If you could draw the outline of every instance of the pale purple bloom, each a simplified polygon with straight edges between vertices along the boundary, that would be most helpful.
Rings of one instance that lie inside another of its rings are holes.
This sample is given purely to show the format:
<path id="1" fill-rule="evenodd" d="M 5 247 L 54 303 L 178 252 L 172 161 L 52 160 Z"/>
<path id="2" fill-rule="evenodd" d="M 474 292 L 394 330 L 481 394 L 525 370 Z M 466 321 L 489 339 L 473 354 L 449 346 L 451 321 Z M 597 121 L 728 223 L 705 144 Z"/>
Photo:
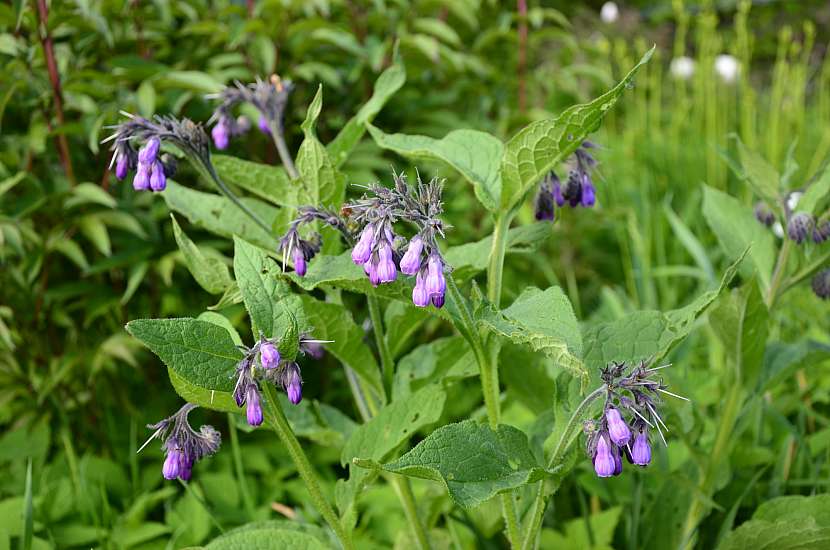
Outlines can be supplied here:
<path id="1" fill-rule="evenodd" d="M 143 163 L 139 163 L 133 181 L 133 186 L 135 190 L 146 190 L 150 189 L 150 166 Z"/>
<path id="2" fill-rule="evenodd" d="M 590 177 L 587 172 L 583 174 L 581 202 L 583 207 L 592 207 L 595 203 L 595 190 L 592 182 Z"/>
<path id="3" fill-rule="evenodd" d="M 255 384 L 250 384 L 247 389 L 245 397 L 246 406 L 246 413 L 248 424 L 252 426 L 258 426 L 262 424 L 263 420 L 263 416 L 258 389 Z"/>
<path id="4" fill-rule="evenodd" d="M 173 449 L 168 453 L 164 461 L 162 471 L 164 478 L 170 480 L 175 479 L 180 476 L 183 457 L 181 451 Z"/>
<path id="5" fill-rule="evenodd" d="M 280 354 L 276 346 L 272 343 L 268 341 L 264 341 L 260 347 L 260 357 L 263 368 L 268 369 L 276 368 L 279 364 L 280 360 Z"/>
<path id="6" fill-rule="evenodd" d="M 150 165 L 156 161 L 158 153 L 161 143 L 158 137 L 151 137 L 146 143 L 138 152 L 138 160 L 139 164 Z"/>
<path id="7" fill-rule="evenodd" d="M 419 271 L 421 264 L 421 255 L 424 247 L 422 239 L 420 235 L 415 235 L 410 241 L 406 251 L 400 262 L 400 266 L 401 272 L 407 275 L 415 275 Z"/>
<path id="8" fill-rule="evenodd" d="M 378 279 L 379 283 L 386 283 L 394 281 L 397 276 L 397 270 L 393 258 L 392 250 L 389 241 L 385 241 L 381 243 L 378 252 L 378 265 L 377 269 Z"/>
<path id="9" fill-rule="evenodd" d="M 596 445 L 595 454 L 593 459 L 593 463 L 596 474 L 600 477 L 610 477 L 615 474 L 616 466 L 616 462 L 611 450 L 611 447 L 604 433 L 600 433 Z"/>
<path id="10" fill-rule="evenodd" d="M 438 295 L 443 296 L 446 288 L 446 281 L 443 272 L 443 264 L 440 258 L 437 254 L 432 254 L 428 260 L 428 264 L 426 282 L 426 287 L 427 291 L 431 297 Z"/>
<path id="11" fill-rule="evenodd" d="M 565 205 L 565 199 L 562 193 L 561 183 L 558 177 L 555 173 L 551 172 L 552 180 L 552 191 L 555 202 L 557 206 L 561 207 Z"/>
<path id="12" fill-rule="evenodd" d="M 354 263 L 358 265 L 366 263 L 370 259 L 374 242 L 374 227 L 371 223 L 366 225 L 362 231 L 358 242 L 352 250 L 352 258 Z"/>
<path id="13" fill-rule="evenodd" d="M 223 150 L 228 147 L 230 136 L 230 128 L 228 127 L 228 123 L 225 117 L 220 117 L 218 121 L 211 131 L 211 135 L 215 145 L 218 149 Z"/>
<path id="14" fill-rule="evenodd" d="M 283 387 L 290 402 L 294 404 L 299 404 L 302 399 L 302 381 L 299 368 L 297 364 L 292 362 L 288 364 L 283 375 Z"/>
<path id="15" fill-rule="evenodd" d="M 150 177 L 149 184 L 150 188 L 154 191 L 163 191 L 166 187 L 166 177 L 164 172 L 164 168 L 161 162 L 157 160 L 152 165 L 152 173 Z"/>
<path id="16" fill-rule="evenodd" d="M 619 411 L 613 407 L 607 409 L 605 414 L 608 427 L 608 431 L 612 442 L 619 446 L 623 446 L 627 444 L 631 437 L 631 433 L 629 427 L 622 418 Z"/>
<path id="17" fill-rule="evenodd" d="M 129 169 L 129 159 L 127 155 L 123 154 L 118 154 L 116 161 L 116 170 L 115 172 L 116 176 L 119 180 L 123 180 L 127 176 Z"/>
<path id="18" fill-rule="evenodd" d="M 294 268 L 295 273 L 299 276 L 304 276 L 307 271 L 307 265 L 305 257 L 302 250 L 298 247 L 292 250 L 292 257 Z"/>
<path id="19" fill-rule="evenodd" d="M 416 282 L 412 294 L 412 298 L 413 304 L 419 307 L 426 307 L 430 302 L 430 296 L 426 288 L 426 283 L 424 273 L 423 271 L 419 271 L 416 276 Z"/>
<path id="20" fill-rule="evenodd" d="M 631 462 L 636 465 L 647 466 L 651 460 L 651 450 L 647 435 L 643 429 L 636 437 L 631 450 Z"/>

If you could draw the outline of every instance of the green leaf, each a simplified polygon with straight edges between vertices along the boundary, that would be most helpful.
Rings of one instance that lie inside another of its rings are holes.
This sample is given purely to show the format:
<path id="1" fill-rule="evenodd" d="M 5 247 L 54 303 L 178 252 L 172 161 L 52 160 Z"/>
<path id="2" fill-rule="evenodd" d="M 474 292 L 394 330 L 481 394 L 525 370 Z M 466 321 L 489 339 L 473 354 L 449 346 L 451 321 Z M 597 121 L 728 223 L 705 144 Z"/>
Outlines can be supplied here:
<path id="1" fill-rule="evenodd" d="M 421 135 L 387 134 L 370 124 L 369 131 L 377 145 L 412 159 L 440 160 L 448 164 L 458 171 L 463 177 L 473 185 L 477 198 L 490 211 L 498 210 L 501 185 L 499 174 L 500 159 L 503 153 L 503 145 L 500 140 L 487 133 L 468 129 L 454 130 L 441 139 L 436 139 Z"/>
<path id="2" fill-rule="evenodd" d="M 819 178 L 811 182 L 798 202 L 796 210 L 805 212 L 818 216 L 821 211 L 821 207 L 826 204 L 826 200 L 830 194 L 830 162 L 825 167 Z"/>
<path id="3" fill-rule="evenodd" d="M 223 181 L 241 188 L 276 205 L 293 207 L 300 206 L 298 196 L 299 186 L 297 182 L 292 182 L 282 166 L 273 166 L 241 159 L 236 157 L 225 155 L 212 155 L 211 160 L 220 177 Z"/>
<path id="4" fill-rule="evenodd" d="M 307 322 L 312 331 L 309 337 L 316 339 L 334 341 L 323 345 L 324 349 L 332 354 L 342 363 L 353 370 L 381 396 L 383 391 L 379 368 L 371 351 L 364 342 L 364 331 L 355 322 L 350 311 L 340 304 L 322 302 L 305 294 L 302 298 L 302 306 L 306 314 Z"/>
<path id="5" fill-rule="evenodd" d="M 757 153 L 748 149 L 736 135 L 740 159 L 742 166 L 745 180 L 757 196 L 763 200 L 774 209 L 780 212 L 779 175 L 773 167 L 761 156 Z"/>
<path id="6" fill-rule="evenodd" d="M 371 122 L 386 103 L 403 85 L 406 79 L 406 73 L 403 65 L 397 58 L 395 63 L 383 71 L 376 81 L 372 97 L 364 104 L 355 116 L 351 118 L 334 139 L 327 146 L 328 152 L 336 167 L 340 167 L 346 160 L 349 154 L 360 140 L 366 131 L 366 125 Z"/>
<path id="7" fill-rule="evenodd" d="M 756 272 L 764 293 L 768 289 L 775 259 L 775 246 L 773 234 L 756 220 L 752 208 L 744 206 L 734 198 L 713 188 L 704 185 L 703 213 L 708 224 L 716 235 L 722 248 L 729 259 L 735 259 L 751 245 L 749 253 L 755 269 L 749 265 L 743 266 L 742 273 L 748 277 Z"/>
<path id="8" fill-rule="evenodd" d="M 587 379 L 588 373 L 581 359 L 582 353 L 582 339 L 578 323 L 569 300 L 559 287 L 551 287 L 543 291 L 533 287 L 526 289 L 506 310 L 500 311 L 488 303 L 483 303 L 476 311 L 477 322 L 483 327 L 517 344 L 529 345 L 534 351 L 542 352 L 575 376 Z"/>
<path id="9" fill-rule="evenodd" d="M 196 281 L 203 289 L 212 294 L 221 294 L 231 285 L 232 281 L 227 265 L 218 258 L 204 255 L 197 245 L 190 240 L 180 227 L 174 215 L 171 213 L 174 236 L 178 246 L 182 253 L 186 266 Z"/>
<path id="10" fill-rule="evenodd" d="M 106 191 L 96 184 L 90 183 L 82 183 L 71 189 L 71 195 L 64 201 L 64 207 L 68 209 L 78 205 L 89 204 L 98 204 L 110 208 L 117 208 L 117 201 Z"/>
<path id="11" fill-rule="evenodd" d="M 582 517 L 570 520 L 564 523 L 564 535 L 551 529 L 542 529 L 540 541 L 540 548 L 563 548 L 601 550 L 613 550 L 613 538 L 622 510 L 622 506 L 615 506 L 598 513 L 592 514 L 586 518 Z"/>
<path id="12" fill-rule="evenodd" d="M 419 346 L 400 359 L 396 368 L 393 390 L 393 400 L 397 401 L 403 397 L 409 395 L 430 382 L 440 382 L 479 375 L 478 365 L 471 347 L 463 337 L 458 335 L 439 339 Z"/>
<path id="13" fill-rule="evenodd" d="M 208 391 L 232 392 L 234 385 L 233 375 L 237 364 L 243 356 L 226 329 L 210 322 L 189 318 L 177 318 L 175 319 L 141 319 L 130 321 L 126 326 L 127 331 L 151 350 L 177 375 L 195 388 Z"/>
<path id="14" fill-rule="evenodd" d="M 545 471 L 537 462 L 529 446 L 527 436 L 519 429 L 501 424 L 495 432 L 490 427 L 470 420 L 441 427 L 396 461 L 382 466 L 384 470 L 413 477 L 428 479 L 443 482 L 453 500 L 459 505 L 466 509 L 478 506 L 498 493 L 539 480 L 545 475 Z"/>
<path id="15" fill-rule="evenodd" d="M 222 535 L 208 544 L 204 550 L 283 550 L 289 548 L 293 550 L 326 550 L 330 547 L 314 536 L 297 530 L 277 527 L 264 526 L 262 527 L 245 527 Z"/>
<path id="16" fill-rule="evenodd" d="M 551 170 L 563 161 L 579 147 L 589 134 L 597 130 L 604 116 L 616 103 L 624 91 L 631 86 L 635 75 L 640 68 L 651 59 L 654 51 L 653 46 L 618 84 L 606 93 L 587 104 L 572 106 L 555 118 L 533 122 L 521 130 L 506 144 L 501 166 L 502 189 L 499 203 L 502 208 L 510 209 L 523 200 L 524 196 Z"/>
<path id="17" fill-rule="evenodd" d="M 95 247 L 98 251 L 107 256 L 110 256 L 112 252 L 111 243 L 106 225 L 95 214 L 84 216 L 78 221 L 78 227 L 80 231 Z"/>
<path id="18" fill-rule="evenodd" d="M 322 107 L 322 86 L 320 86 L 314 99 L 308 109 L 306 118 L 301 126 L 303 130 L 305 138 L 298 151 L 296 161 L 297 168 L 301 178 L 303 186 L 299 193 L 299 199 L 303 204 L 324 205 L 339 205 L 343 201 L 345 194 L 345 178 L 337 169 L 331 160 L 325 148 L 316 137 L 315 132 L 316 123 Z"/>
<path id="19" fill-rule="evenodd" d="M 752 280 L 740 289 L 733 292 L 722 301 L 709 317 L 716 335 L 723 341 L 729 356 L 734 362 L 742 385 L 749 389 L 755 389 L 759 378 L 767 339 L 769 313 L 756 282 Z"/>
<path id="20" fill-rule="evenodd" d="M 261 249 L 239 238 L 234 237 L 234 274 L 245 304 L 251 319 L 254 339 L 259 339 L 261 333 L 267 338 L 281 338 L 293 321 L 287 316 L 289 312 L 294 315 L 294 323 L 298 322 L 305 328 L 305 318 L 299 297 L 291 293 L 286 283 L 278 278 L 279 268 L 273 260 Z"/>
<path id="21" fill-rule="evenodd" d="M 750 521 L 745 522 L 727 536 L 718 550 L 741 550 L 749 548 L 756 550 L 775 550 L 781 548 L 825 548 L 830 546 L 830 495 L 823 494 L 811 496 L 786 496 L 773 499 L 761 504 Z"/>
<path id="22" fill-rule="evenodd" d="M 227 238 L 238 236 L 269 250 L 276 250 L 279 244 L 278 240 L 255 223 L 235 205 L 223 196 L 193 190 L 168 180 L 167 189 L 161 194 L 170 208 L 184 215 L 190 222 L 211 232 Z M 255 199 L 241 199 L 243 203 L 262 219 L 266 224 L 273 226 L 278 217 L 278 209 Z"/>

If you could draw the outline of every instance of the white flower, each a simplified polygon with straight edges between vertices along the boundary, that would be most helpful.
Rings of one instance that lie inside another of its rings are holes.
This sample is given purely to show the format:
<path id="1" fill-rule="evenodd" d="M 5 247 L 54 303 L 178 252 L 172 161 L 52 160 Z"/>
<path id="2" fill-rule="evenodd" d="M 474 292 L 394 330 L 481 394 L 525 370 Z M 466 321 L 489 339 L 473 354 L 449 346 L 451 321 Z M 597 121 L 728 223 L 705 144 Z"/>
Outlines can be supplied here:
<path id="1" fill-rule="evenodd" d="M 601 20 L 605 23 L 614 23 L 619 17 L 619 8 L 615 2 L 610 1 L 604 3 L 600 11 L 600 16 Z"/>
<path id="2" fill-rule="evenodd" d="M 715 71 L 725 83 L 731 83 L 735 81 L 740 71 L 740 63 L 734 56 L 727 54 L 721 54 L 716 57 L 714 65 Z"/>
<path id="3" fill-rule="evenodd" d="M 685 56 L 681 56 L 671 60 L 670 66 L 670 72 L 674 78 L 682 80 L 689 80 L 694 74 L 696 67 L 695 61 L 689 57 Z"/>
<path id="4" fill-rule="evenodd" d="M 798 191 L 794 191 L 789 194 L 787 198 L 787 206 L 790 211 L 794 211 L 797 207 L 798 203 L 803 195 L 803 192 Z"/>
<path id="5" fill-rule="evenodd" d="M 777 221 L 773 224 L 772 228 L 772 232 L 779 238 L 783 238 L 784 236 L 784 230 L 782 224 Z"/>

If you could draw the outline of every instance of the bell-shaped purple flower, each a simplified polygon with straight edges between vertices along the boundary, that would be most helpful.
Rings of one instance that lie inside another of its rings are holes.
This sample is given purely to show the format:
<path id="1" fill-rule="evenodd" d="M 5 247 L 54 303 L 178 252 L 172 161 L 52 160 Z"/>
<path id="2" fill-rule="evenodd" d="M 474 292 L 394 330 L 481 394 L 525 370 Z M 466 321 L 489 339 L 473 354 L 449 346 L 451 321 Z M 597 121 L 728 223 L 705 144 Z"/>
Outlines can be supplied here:
<path id="1" fill-rule="evenodd" d="M 621 451 L 619 446 L 612 445 L 612 455 L 614 459 L 614 470 L 613 475 L 616 476 L 620 475 L 622 471 L 622 466 Z"/>
<path id="2" fill-rule="evenodd" d="M 146 144 L 138 151 L 138 164 L 151 165 L 156 161 L 161 142 L 158 137 L 153 137 L 146 142 Z"/>
<path id="3" fill-rule="evenodd" d="M 624 446 L 630 441 L 631 433 L 627 424 L 622 418 L 619 411 L 613 407 L 609 407 L 605 414 L 610 438 L 612 442 L 618 446 Z"/>
<path id="4" fill-rule="evenodd" d="M 642 430 L 636 437 L 633 445 L 631 449 L 631 462 L 636 465 L 643 466 L 647 466 L 651 460 L 651 450 L 647 434 Z"/>
<path id="5" fill-rule="evenodd" d="M 151 190 L 158 192 L 163 191 L 166 187 L 166 177 L 164 172 L 164 168 L 161 162 L 155 161 L 152 166 L 152 171 L 149 182 Z"/>
<path id="6" fill-rule="evenodd" d="M 419 307 L 426 307 L 430 302 L 430 296 L 426 288 L 426 283 L 424 273 L 423 271 L 419 271 L 416 276 L 416 282 L 412 294 L 412 298 L 413 304 Z"/>
<path id="7" fill-rule="evenodd" d="M 586 171 L 583 176 L 581 199 L 581 203 L 583 207 L 592 207 L 595 203 L 595 189 L 591 179 Z"/>
<path id="8" fill-rule="evenodd" d="M 616 469 L 616 462 L 611 450 L 611 446 L 605 434 L 600 433 L 596 445 L 595 454 L 593 458 L 593 463 L 596 474 L 600 477 L 611 477 L 614 473 Z"/>
<path id="9" fill-rule="evenodd" d="M 443 294 L 435 294 L 431 296 L 431 301 L 434 307 L 438 309 L 442 308 L 445 302 L 445 295 Z"/>
<path id="10" fill-rule="evenodd" d="M 437 254 L 431 254 L 428 260 L 426 283 L 426 287 L 427 291 L 431 297 L 437 295 L 443 296 L 446 289 L 446 281 L 443 272 L 443 264 L 440 258 Z"/>
<path id="11" fill-rule="evenodd" d="M 386 283 L 394 281 L 397 276 L 397 270 L 393 258 L 392 248 L 388 240 L 381 243 L 378 252 L 378 268 L 377 266 L 378 279 L 380 283 Z"/>
<path id="12" fill-rule="evenodd" d="M 544 181 L 540 186 L 535 199 L 534 206 L 534 211 L 535 219 L 539 221 L 554 221 L 555 215 L 554 197 L 550 189 Z"/>
<path id="13" fill-rule="evenodd" d="M 116 160 L 116 168 L 115 172 L 117 179 L 121 180 L 125 179 L 128 173 L 129 169 L 129 160 L 127 155 L 118 153 Z"/>
<path id="14" fill-rule="evenodd" d="M 210 132 L 217 149 L 223 150 L 228 147 L 230 136 L 230 129 L 226 119 L 222 116 Z"/>
<path id="15" fill-rule="evenodd" d="M 178 476 L 181 480 L 185 481 L 189 481 L 192 476 L 192 468 L 193 464 L 192 461 L 183 460 L 183 461 L 180 467 L 180 471 Z"/>
<path id="16" fill-rule="evenodd" d="M 378 271 L 378 261 L 377 254 L 373 254 L 372 258 L 368 261 L 364 263 L 364 271 L 369 278 L 371 284 L 376 287 L 380 284 L 380 277 Z"/>
<path id="17" fill-rule="evenodd" d="M 260 347 L 260 356 L 262 367 L 265 369 L 272 369 L 278 366 L 281 358 L 277 347 L 269 341 L 264 341 Z"/>
<path id="18" fill-rule="evenodd" d="M 263 416 L 258 389 L 255 384 L 250 384 L 247 389 L 245 400 L 247 406 L 246 409 L 246 414 L 249 425 L 254 426 L 258 426 L 262 424 L 263 420 Z"/>
<path id="19" fill-rule="evenodd" d="M 137 168 L 136 173 L 133 179 L 133 188 L 138 191 L 150 189 L 150 165 L 140 163 Z"/>
<path id="20" fill-rule="evenodd" d="M 268 121 L 266 117 L 260 114 L 258 121 L 258 127 L 261 132 L 270 136 L 271 132 Z"/>
<path id="21" fill-rule="evenodd" d="M 296 363 L 290 363 L 286 368 L 286 370 L 283 376 L 283 387 L 290 402 L 294 404 L 299 404 L 302 399 L 302 381 L 299 368 Z"/>
<path id="22" fill-rule="evenodd" d="M 292 251 L 292 259 L 295 273 L 301 277 L 306 275 L 307 269 L 307 263 L 303 252 L 299 247 L 295 247 Z"/>
<path id="23" fill-rule="evenodd" d="M 352 251 L 352 259 L 354 263 L 358 265 L 365 264 L 371 258 L 373 243 L 374 245 L 374 228 L 373 224 L 367 224 L 362 231 L 359 239 Z"/>
<path id="24" fill-rule="evenodd" d="M 799 244 L 803 242 L 808 236 L 811 233 L 814 223 L 813 217 L 804 212 L 799 212 L 792 215 L 787 226 L 787 233 L 790 239 Z"/>
<path id="25" fill-rule="evenodd" d="M 164 479 L 173 480 L 180 476 L 183 457 L 181 451 L 175 449 L 168 452 L 164 461 L 162 471 Z"/>
<path id="26" fill-rule="evenodd" d="M 415 235 L 410 241 L 407 249 L 400 262 L 400 266 L 401 272 L 407 275 L 415 275 L 419 271 L 421 264 L 421 255 L 424 246 L 423 241 L 420 235 Z"/>
<path id="27" fill-rule="evenodd" d="M 565 206 L 565 199 L 562 193 L 561 184 L 559 179 L 556 174 L 552 172 L 552 191 L 555 203 L 559 207 Z"/>

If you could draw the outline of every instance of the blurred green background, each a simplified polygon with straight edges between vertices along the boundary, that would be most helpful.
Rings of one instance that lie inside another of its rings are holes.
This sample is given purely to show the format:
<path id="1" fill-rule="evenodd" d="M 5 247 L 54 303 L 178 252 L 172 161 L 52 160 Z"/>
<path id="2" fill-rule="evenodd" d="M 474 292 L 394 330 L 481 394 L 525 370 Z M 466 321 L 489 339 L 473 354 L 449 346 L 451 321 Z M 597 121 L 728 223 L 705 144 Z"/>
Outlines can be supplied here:
<path id="1" fill-rule="evenodd" d="M 510 257 L 504 272 L 507 302 L 527 285 L 564 287 L 582 321 L 613 320 L 634 309 L 673 310 L 712 285 L 729 262 L 701 212 L 704 183 L 751 206 L 755 200 L 731 168 L 738 137 L 780 171 L 793 166 L 790 183 L 795 190 L 822 171 L 830 151 L 830 5 L 823 1 L 619 2 L 616 12 L 602 2 L 392 1 L 207 1 L 15 0 L 0 5 L 0 477 L 0 548 L 24 548 L 32 531 L 32 548 L 178 548 L 206 543 L 222 531 L 252 521 L 292 517 L 318 520 L 286 454 L 267 434 L 251 433 L 232 418 L 209 412 L 197 414 L 221 430 L 227 451 L 200 465 L 189 488 L 161 480 L 159 449 L 135 453 L 148 434 L 144 426 L 166 416 L 180 404 L 159 361 L 122 330 L 130 318 L 196 315 L 218 301 L 198 288 L 182 262 L 163 199 L 118 183 L 108 171 L 109 153 L 100 143 L 122 110 L 146 116 L 169 113 L 206 122 L 214 105 L 203 97 L 229 82 L 277 73 L 297 83 L 285 118 L 289 148 L 299 146 L 305 108 L 322 82 L 326 100 L 317 131 L 327 143 L 369 95 L 377 75 L 391 63 L 396 45 L 407 70 L 407 82 L 373 121 L 382 130 L 440 137 L 455 128 L 485 129 L 505 140 L 524 124 L 593 98 L 610 87 L 654 43 L 656 54 L 597 134 L 599 209 L 563 212 L 543 253 Z M 772 496 L 825 494 L 830 470 L 830 380 L 827 350 L 830 309 L 804 284 L 791 289 L 770 314 L 766 329 L 787 360 L 765 357 L 761 385 L 748 390 L 728 442 L 716 437 L 729 377 L 726 347 L 714 325 L 703 321 L 672 357 L 680 374 L 671 383 L 695 404 L 674 410 L 671 447 L 647 472 L 600 485 L 587 462 L 564 481 L 546 518 L 542 548 L 671 548 L 682 546 L 690 518 L 701 522 L 696 547 L 713 549 Z M 498 504 L 459 513 L 436 483 L 415 482 L 422 512 L 437 529 L 437 548 L 503 547 Z M 405 523 L 391 488 L 377 485 L 361 498 L 360 548 L 406 547 Z M 459 176 L 427 162 L 420 173 L 447 177 L 446 195 L 451 245 L 474 241 L 490 233 L 489 220 Z M 521 371 L 502 369 L 506 421 L 524 427 L 542 419 L 555 381 L 529 384 Z M 411 167 L 366 138 L 343 168 L 351 184 L 387 179 L 391 167 Z M 316 464 L 333 480 L 343 474 L 338 458 L 343 435 L 310 423 L 299 430 Z M 355 415 L 335 360 L 307 379 L 308 397 Z M 279 162 L 269 140 L 253 131 L 232 143 L 229 154 L 269 163 Z M 444 423 L 463 417 L 480 402 L 473 383 L 467 396 L 445 414 Z M 189 237 L 229 256 L 230 243 L 190 225 Z M 401 354 L 447 331 L 437 323 L 400 349 Z M 195 186 L 197 178 L 184 167 L 177 180 Z M 533 220 L 529 204 L 519 220 Z M 241 305 L 224 313 L 241 317 Z"/>

